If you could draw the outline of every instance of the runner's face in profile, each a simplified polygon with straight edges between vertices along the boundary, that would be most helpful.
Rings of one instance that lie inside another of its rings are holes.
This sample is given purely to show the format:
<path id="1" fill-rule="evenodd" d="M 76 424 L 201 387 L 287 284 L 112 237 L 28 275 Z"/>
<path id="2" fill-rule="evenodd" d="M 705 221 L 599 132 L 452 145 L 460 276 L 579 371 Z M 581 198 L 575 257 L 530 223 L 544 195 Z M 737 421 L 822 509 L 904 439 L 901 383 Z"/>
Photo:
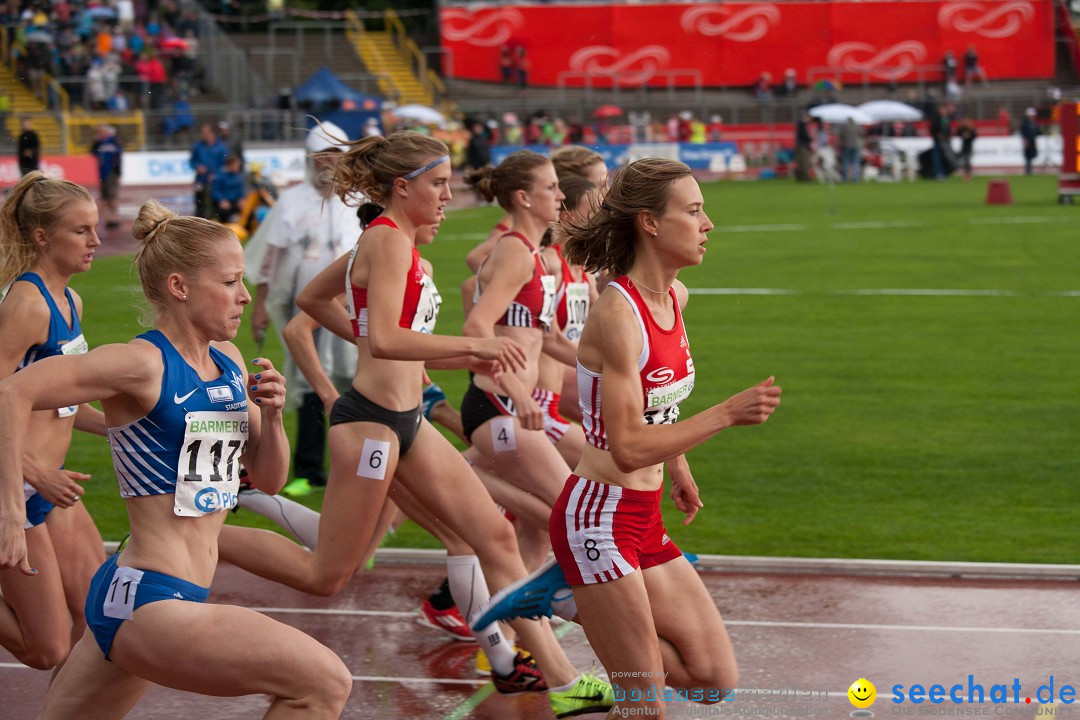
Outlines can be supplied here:
<path id="1" fill-rule="evenodd" d="M 243 281 L 245 268 L 243 249 L 234 236 L 218 245 L 216 261 L 208 267 L 198 270 L 189 281 L 188 303 L 193 324 L 202 331 L 209 341 L 227 341 L 234 338 L 239 328 L 244 308 L 252 299 Z"/>
<path id="2" fill-rule="evenodd" d="M 76 201 L 68 205 L 59 218 L 44 234 L 45 247 L 42 253 L 42 261 L 51 265 L 64 275 L 70 275 L 90 270 L 96 249 L 102 244 L 96 230 L 99 218 L 96 204 L 88 201 Z"/>
<path id="3" fill-rule="evenodd" d="M 439 223 L 445 216 L 445 206 L 452 198 L 450 183 L 452 169 L 449 162 L 443 162 L 407 181 L 409 196 L 409 214 L 417 226 L 429 226 Z"/>
<path id="4" fill-rule="evenodd" d="M 701 263 L 705 253 L 705 245 L 707 234 L 714 227 L 703 208 L 703 197 L 697 182 L 692 176 L 686 176 L 672 183 L 664 214 L 657 219 L 657 236 L 653 240 L 662 254 L 668 257 L 676 269 Z"/>

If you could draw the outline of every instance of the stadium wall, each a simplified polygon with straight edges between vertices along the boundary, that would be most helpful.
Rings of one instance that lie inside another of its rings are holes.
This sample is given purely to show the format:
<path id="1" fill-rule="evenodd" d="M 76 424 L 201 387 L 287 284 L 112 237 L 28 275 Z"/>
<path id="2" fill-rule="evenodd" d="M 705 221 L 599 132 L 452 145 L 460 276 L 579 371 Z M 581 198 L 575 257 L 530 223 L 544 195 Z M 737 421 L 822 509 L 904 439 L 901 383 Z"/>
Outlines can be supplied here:
<path id="1" fill-rule="evenodd" d="M 821 71 L 833 69 L 831 78 L 846 82 L 884 83 L 942 79 L 941 62 L 946 50 L 952 50 L 963 69 L 963 54 L 972 45 L 990 79 L 1050 79 L 1055 70 L 1054 0 L 904 0 L 897 2 L 766 2 L 627 4 L 551 4 L 499 6 L 445 6 L 439 11 L 442 46 L 450 57 L 446 74 L 463 79 L 500 82 L 500 49 L 525 47 L 529 85 L 581 87 L 587 80 L 593 86 L 694 86 L 698 76 L 704 87 L 750 86 L 766 71 L 778 82 L 787 68 L 795 68 L 801 85 L 822 78 Z"/>

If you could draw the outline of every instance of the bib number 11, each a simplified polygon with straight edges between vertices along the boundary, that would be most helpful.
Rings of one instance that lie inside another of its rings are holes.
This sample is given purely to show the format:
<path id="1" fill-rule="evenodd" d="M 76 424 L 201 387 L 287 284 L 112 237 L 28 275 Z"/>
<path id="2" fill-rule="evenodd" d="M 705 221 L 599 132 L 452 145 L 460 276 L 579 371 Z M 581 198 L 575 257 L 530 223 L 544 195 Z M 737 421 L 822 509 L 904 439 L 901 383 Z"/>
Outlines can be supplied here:
<path id="1" fill-rule="evenodd" d="M 234 473 L 239 474 L 237 459 L 243 452 L 244 440 L 218 440 L 212 443 L 204 439 L 197 438 L 189 441 L 182 452 L 182 466 L 188 468 L 182 480 L 190 482 L 223 482 L 232 478 Z M 224 458 L 224 476 L 220 473 L 223 467 Z"/>

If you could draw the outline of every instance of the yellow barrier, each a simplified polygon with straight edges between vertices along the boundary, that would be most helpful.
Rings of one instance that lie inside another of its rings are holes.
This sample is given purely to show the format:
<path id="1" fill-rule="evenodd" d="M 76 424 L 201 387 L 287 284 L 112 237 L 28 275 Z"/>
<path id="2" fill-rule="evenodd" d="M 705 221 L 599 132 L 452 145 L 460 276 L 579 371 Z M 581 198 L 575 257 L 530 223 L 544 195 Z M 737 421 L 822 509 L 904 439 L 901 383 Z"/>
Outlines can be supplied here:
<path id="1" fill-rule="evenodd" d="M 137 110 L 129 113 L 95 113 L 64 114 L 68 154 L 86 153 L 96 138 L 96 128 L 101 125 L 110 125 L 116 129 L 118 139 L 126 150 L 141 150 L 145 148 L 146 135 L 145 120 L 141 111 Z"/>

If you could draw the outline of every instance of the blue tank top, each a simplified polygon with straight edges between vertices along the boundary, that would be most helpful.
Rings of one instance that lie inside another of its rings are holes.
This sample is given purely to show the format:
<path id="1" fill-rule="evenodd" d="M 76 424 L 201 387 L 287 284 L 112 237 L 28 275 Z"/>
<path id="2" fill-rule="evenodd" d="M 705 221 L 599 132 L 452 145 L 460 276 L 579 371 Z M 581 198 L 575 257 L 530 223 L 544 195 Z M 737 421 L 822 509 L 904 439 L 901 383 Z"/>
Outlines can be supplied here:
<path id="1" fill-rule="evenodd" d="M 240 457 L 246 449 L 248 418 L 244 373 L 226 354 L 213 347 L 209 348 L 210 356 L 221 370 L 221 375 L 204 382 L 160 331 L 153 330 L 138 336 L 159 348 L 164 362 L 161 390 L 157 403 L 147 415 L 123 426 L 108 428 L 107 432 L 122 498 L 174 493 L 174 512 L 178 515 L 195 517 L 235 507 L 239 482 Z"/>
<path id="2" fill-rule="evenodd" d="M 85 353 L 88 349 L 82 333 L 80 321 L 70 289 L 65 288 L 65 295 L 71 309 L 72 322 L 70 326 L 39 275 L 33 272 L 26 272 L 17 277 L 15 281 L 26 281 L 36 286 L 46 301 L 50 311 L 48 338 L 44 344 L 32 346 L 26 353 L 19 367 L 20 369 L 44 358 L 59 355 Z"/>
<path id="3" fill-rule="evenodd" d="M 17 277 L 15 281 L 26 281 L 36 286 L 48 305 L 50 313 L 48 336 L 44 344 L 36 345 L 29 348 L 19 366 L 19 370 L 41 359 L 59 355 L 87 353 L 88 346 L 81 329 L 81 324 L 70 289 L 65 288 L 65 295 L 71 310 L 71 322 L 70 326 L 39 275 L 33 272 L 26 272 Z M 77 413 L 77 405 L 58 409 L 57 413 L 61 417 L 67 417 Z"/>

